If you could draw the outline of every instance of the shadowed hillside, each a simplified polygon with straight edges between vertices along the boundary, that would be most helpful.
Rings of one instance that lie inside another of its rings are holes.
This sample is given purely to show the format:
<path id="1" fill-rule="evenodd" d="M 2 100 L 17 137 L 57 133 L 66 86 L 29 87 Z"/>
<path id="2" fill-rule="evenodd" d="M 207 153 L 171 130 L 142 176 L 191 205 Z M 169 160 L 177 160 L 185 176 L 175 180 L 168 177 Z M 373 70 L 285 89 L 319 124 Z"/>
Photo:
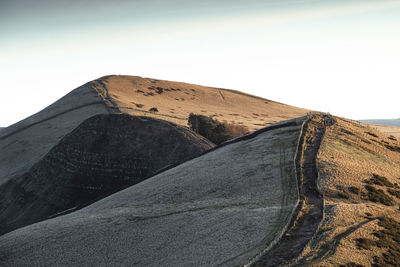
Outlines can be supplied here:
<path id="1" fill-rule="evenodd" d="M 126 187 L 137 183 L 149 177 L 166 166 L 174 165 L 192 158 L 213 147 L 212 143 L 189 130 L 168 122 L 146 117 L 134 117 L 123 114 L 103 114 L 89 118 L 67 135 L 27 172 L 5 183 L 0 186 L 0 234 L 36 222 L 65 211 L 71 211 Z"/>

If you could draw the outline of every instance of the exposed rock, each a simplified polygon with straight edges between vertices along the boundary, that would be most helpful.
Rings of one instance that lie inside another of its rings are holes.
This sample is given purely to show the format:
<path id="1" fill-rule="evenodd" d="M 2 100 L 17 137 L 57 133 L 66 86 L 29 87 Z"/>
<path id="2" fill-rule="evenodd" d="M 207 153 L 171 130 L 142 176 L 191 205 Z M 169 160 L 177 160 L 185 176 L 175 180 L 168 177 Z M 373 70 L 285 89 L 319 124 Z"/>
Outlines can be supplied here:
<path id="1" fill-rule="evenodd" d="M 116 191 L 137 183 L 151 176 L 159 170 L 167 166 L 176 164 L 194 157 L 213 147 L 212 143 L 187 129 L 165 121 L 144 117 L 136 117 L 120 114 L 104 114 L 94 116 L 86 120 L 70 133 L 63 138 L 57 145 L 27 172 L 7 182 L 0 186 L 0 235 L 15 229 L 45 219 L 58 213 L 78 208 Z"/>

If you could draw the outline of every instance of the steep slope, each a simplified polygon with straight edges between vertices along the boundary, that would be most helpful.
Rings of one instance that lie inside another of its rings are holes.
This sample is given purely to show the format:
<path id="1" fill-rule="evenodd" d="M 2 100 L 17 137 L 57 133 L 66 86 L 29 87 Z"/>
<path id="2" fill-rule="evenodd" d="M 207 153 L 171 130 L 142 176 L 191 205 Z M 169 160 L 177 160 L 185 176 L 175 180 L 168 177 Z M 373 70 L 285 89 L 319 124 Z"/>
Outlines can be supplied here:
<path id="1" fill-rule="evenodd" d="M 299 199 L 294 159 L 298 150 L 298 141 L 304 118 L 274 125 L 247 136 L 234 140 L 203 155 L 159 174 L 73 213 L 21 228 L 0 237 L 0 259 L 2 264 L 23 266 L 34 265 L 55 265 L 59 266 L 82 265 L 188 266 L 243 265 L 251 262 L 271 245 L 277 242 L 286 230 L 295 212 Z"/>
<path id="2" fill-rule="evenodd" d="M 0 133 L 0 185 L 17 176 L 21 175 L 28 170 L 68 133 L 86 119 L 94 115 L 99 114 L 110 113 L 102 98 L 92 89 L 91 83 L 87 83 L 71 92 L 53 104 L 38 113 L 4 129 Z"/>
<path id="3" fill-rule="evenodd" d="M 63 211 L 70 211 L 111 193 L 139 182 L 149 177 L 159 170 L 167 166 L 177 164 L 192 158 L 213 147 L 212 143 L 185 128 L 177 126 L 172 123 L 146 117 L 134 117 L 122 114 L 104 114 L 94 116 L 86 120 L 66 136 L 26 173 L 1 185 L 0 186 L 0 234 L 39 221 Z"/>
<path id="4" fill-rule="evenodd" d="M 400 220 L 399 204 L 400 200 L 400 142 L 393 137 L 388 136 L 376 130 L 356 122 L 337 118 L 337 123 L 327 128 L 324 140 L 318 155 L 319 187 L 324 195 L 324 218 L 320 228 L 315 237 L 298 262 L 298 266 L 398 266 L 400 255 Z"/>

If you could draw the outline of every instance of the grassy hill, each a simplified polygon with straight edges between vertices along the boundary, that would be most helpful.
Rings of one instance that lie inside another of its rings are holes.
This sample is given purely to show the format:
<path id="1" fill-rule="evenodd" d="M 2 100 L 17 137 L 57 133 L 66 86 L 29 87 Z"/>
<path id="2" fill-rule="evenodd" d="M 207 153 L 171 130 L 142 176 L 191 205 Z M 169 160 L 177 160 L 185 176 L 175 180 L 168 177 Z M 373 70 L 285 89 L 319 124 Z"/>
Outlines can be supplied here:
<path id="1" fill-rule="evenodd" d="M 305 114 L 306 110 L 293 107 L 239 92 L 176 82 L 163 81 L 132 76 L 106 76 L 83 85 L 41 111 L 0 131 L 0 194 L 0 234 L 11 230 L 58 214 L 77 209 L 94 200 L 145 179 L 166 166 L 173 165 L 202 153 L 214 145 L 187 129 L 189 114 L 194 113 L 211 116 L 215 119 L 252 130 L 271 124 L 284 119 L 296 117 L 300 114 Z M 121 147 L 109 145 L 115 143 Z M 144 116 L 149 119 L 138 118 Z"/>
<path id="2" fill-rule="evenodd" d="M 324 219 L 315 238 L 304 252 L 298 265 L 319 266 L 372 266 L 397 266 L 400 255 L 399 237 L 400 223 L 399 219 L 400 189 L 400 142 L 395 137 L 391 137 L 377 130 L 354 121 L 337 118 L 337 123 L 327 129 L 323 143 L 319 152 L 317 161 L 319 168 L 319 187 L 324 195 Z"/>
<path id="3" fill-rule="evenodd" d="M 108 120 L 113 117 L 134 118 L 138 115 L 169 121 L 165 123 L 174 128 L 180 128 L 184 136 L 191 135 L 196 144 L 204 141 L 185 128 L 190 113 L 202 114 L 227 122 L 258 130 L 220 145 L 191 160 L 159 170 L 156 175 L 113 194 L 77 211 L 17 229 L 0 237 L 0 265 L 22 266 L 35 265 L 136 265 L 211 266 L 215 265 L 282 266 L 396 266 L 400 257 L 400 137 L 380 131 L 373 125 L 317 113 L 279 122 L 275 121 L 307 114 L 304 110 L 234 91 L 130 76 L 107 76 L 84 85 L 39 113 L 0 132 L 0 165 L 8 167 L 1 169 L 0 182 L 11 181 L 21 173 L 37 174 L 30 166 L 49 158 L 56 158 L 65 150 L 66 144 L 79 144 L 107 155 L 115 153 L 115 147 L 102 139 L 116 137 L 119 143 L 130 140 L 124 147 L 135 146 L 134 127 L 127 129 L 124 135 L 118 132 L 125 127 L 125 120 L 108 128 L 92 122 L 97 115 Z M 140 137 L 151 134 L 150 142 L 159 135 L 166 136 L 155 129 L 141 130 Z M 109 171 L 103 168 L 105 164 L 96 162 L 96 178 Z M 111 166 L 126 165 L 126 156 L 122 161 L 116 152 L 116 160 Z M 88 163 L 86 151 L 78 162 Z M 176 148 L 165 148 L 167 152 Z M 46 167 L 43 171 L 53 170 Z"/>
<path id="4" fill-rule="evenodd" d="M 238 91 L 202 86 L 191 84 L 130 76 L 107 76 L 92 82 L 92 86 L 103 98 L 110 108 L 125 113 L 133 115 L 144 115 L 158 118 L 170 121 L 183 126 L 187 126 L 188 114 L 192 113 L 210 116 L 223 122 L 224 121 L 246 126 L 251 131 L 264 127 L 273 123 L 305 115 L 307 110 L 295 107 L 243 93 Z"/>
<path id="5" fill-rule="evenodd" d="M 212 266 L 216 265 L 231 266 L 244 265 L 251 262 L 273 242 L 279 240 L 294 212 L 299 199 L 298 184 L 293 160 L 297 152 L 299 135 L 305 118 L 301 118 L 272 126 L 261 131 L 216 148 L 201 156 L 159 174 L 73 213 L 21 228 L 0 237 L 0 264 L 15 266 L 36 265 L 40 266 L 101 265 L 174 266 Z"/>

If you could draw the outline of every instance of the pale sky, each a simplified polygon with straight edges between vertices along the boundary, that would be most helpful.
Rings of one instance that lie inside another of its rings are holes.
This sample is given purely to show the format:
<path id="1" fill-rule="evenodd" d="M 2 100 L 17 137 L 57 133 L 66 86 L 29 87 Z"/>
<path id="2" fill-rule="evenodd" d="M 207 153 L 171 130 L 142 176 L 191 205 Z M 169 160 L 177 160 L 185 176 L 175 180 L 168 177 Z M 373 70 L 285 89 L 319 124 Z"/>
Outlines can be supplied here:
<path id="1" fill-rule="evenodd" d="M 105 75 L 114 74 L 132 75 L 193 83 L 202 85 L 234 89 L 295 106 L 327 112 L 353 119 L 398 118 L 400 97 L 400 0 L 230 0 L 135 0 L 131 1 L 77 0 L 60 1 L 52 0 L 0 0 L 0 77 L 1 85 L 0 126 L 7 126 L 39 111 L 82 84 Z"/>

